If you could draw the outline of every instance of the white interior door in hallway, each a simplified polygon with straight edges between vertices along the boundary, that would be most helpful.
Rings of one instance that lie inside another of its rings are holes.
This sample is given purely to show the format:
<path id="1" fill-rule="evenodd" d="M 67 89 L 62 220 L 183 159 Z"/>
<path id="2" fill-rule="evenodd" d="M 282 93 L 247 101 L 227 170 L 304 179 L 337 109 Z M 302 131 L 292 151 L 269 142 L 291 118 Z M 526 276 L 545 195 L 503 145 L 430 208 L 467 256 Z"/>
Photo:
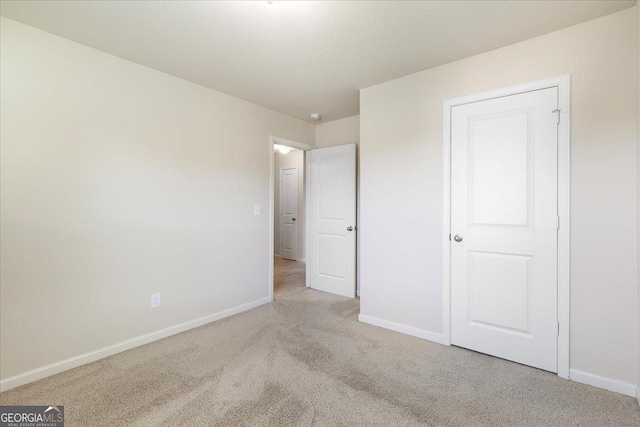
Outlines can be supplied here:
<path id="1" fill-rule="evenodd" d="M 554 87 L 452 107 L 451 115 L 451 344 L 557 373 L 558 320 L 557 303 L 558 151 L 558 88 Z"/>
<path id="2" fill-rule="evenodd" d="M 299 222 L 298 217 L 298 168 L 280 168 L 280 256 L 285 259 L 294 260 L 298 260 L 298 226 Z"/>
<path id="3" fill-rule="evenodd" d="M 312 288 L 352 298 L 356 297 L 356 144 L 350 144 L 309 151 L 307 167 L 309 179 L 307 250 L 307 285 Z"/>

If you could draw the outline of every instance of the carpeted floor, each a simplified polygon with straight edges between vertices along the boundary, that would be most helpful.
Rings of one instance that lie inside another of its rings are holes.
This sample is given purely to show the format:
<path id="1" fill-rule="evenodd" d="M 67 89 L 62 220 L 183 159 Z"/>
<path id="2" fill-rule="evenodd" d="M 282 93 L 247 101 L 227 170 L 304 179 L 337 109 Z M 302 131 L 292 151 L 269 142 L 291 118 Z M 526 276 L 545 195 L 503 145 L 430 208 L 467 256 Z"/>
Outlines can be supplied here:
<path id="1" fill-rule="evenodd" d="M 64 404 L 68 426 L 172 426 L 176 425 L 281 426 L 337 425 L 388 426 L 431 425 L 437 426 L 640 426 L 640 409 L 633 398 L 560 379 L 556 375 L 455 347 L 447 347 L 357 322 L 360 302 L 304 288 L 304 265 L 276 259 L 276 299 L 273 303 L 1 394 L 0 404 Z"/>

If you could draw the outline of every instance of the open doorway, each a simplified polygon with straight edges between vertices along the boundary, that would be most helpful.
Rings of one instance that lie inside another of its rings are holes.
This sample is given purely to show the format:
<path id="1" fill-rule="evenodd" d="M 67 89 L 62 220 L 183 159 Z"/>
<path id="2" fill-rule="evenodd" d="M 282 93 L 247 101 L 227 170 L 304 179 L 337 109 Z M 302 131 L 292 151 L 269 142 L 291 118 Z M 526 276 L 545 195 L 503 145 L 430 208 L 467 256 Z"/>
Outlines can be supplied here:
<path id="1" fill-rule="evenodd" d="M 306 196 L 305 185 L 306 175 L 305 171 L 306 151 L 316 147 L 282 138 L 272 137 L 270 143 L 271 149 L 271 206 L 270 213 L 272 217 L 271 225 L 272 235 L 271 244 L 272 256 L 271 287 L 270 291 L 272 300 L 294 292 L 303 290 L 306 286 L 305 270 L 306 246 Z"/>
<path id="2" fill-rule="evenodd" d="M 274 269 L 274 299 L 278 299 L 285 294 L 301 290 L 305 287 L 305 250 L 304 203 L 305 199 L 304 180 L 305 151 L 299 149 L 278 144 L 274 144 Z"/>

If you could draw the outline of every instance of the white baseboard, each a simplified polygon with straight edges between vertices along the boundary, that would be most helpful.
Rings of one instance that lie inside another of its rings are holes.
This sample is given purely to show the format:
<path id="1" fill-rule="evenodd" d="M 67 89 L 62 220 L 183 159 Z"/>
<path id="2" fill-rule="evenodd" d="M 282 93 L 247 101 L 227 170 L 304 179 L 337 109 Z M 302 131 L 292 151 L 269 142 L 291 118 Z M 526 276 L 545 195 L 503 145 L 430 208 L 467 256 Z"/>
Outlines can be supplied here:
<path id="1" fill-rule="evenodd" d="M 621 381 L 599 376 L 594 374 L 584 372 L 573 369 L 570 369 L 569 376 L 570 380 L 593 386 L 622 394 L 633 397 L 636 396 L 637 385 L 632 384 Z"/>
<path id="2" fill-rule="evenodd" d="M 262 299 L 209 315 L 124 341 L 107 347 L 70 358 L 29 371 L 0 381 L 0 391 L 4 391 L 66 371 L 124 351 L 150 343 L 221 319 L 259 306 L 271 302 L 271 298 L 267 297 Z"/>
<path id="3" fill-rule="evenodd" d="M 640 386 L 622 381 L 599 376 L 594 374 L 584 372 L 573 369 L 570 369 L 569 376 L 571 380 L 637 398 L 640 405 Z M 446 345 L 444 338 L 442 334 L 432 332 L 361 314 L 360 314 L 357 319 L 361 322 L 388 329 L 398 332 Z"/>
<path id="4" fill-rule="evenodd" d="M 428 331 L 417 328 L 404 325 L 373 317 L 361 314 L 359 314 L 358 319 L 361 322 L 391 330 L 427 340 L 435 342 L 440 344 L 444 344 L 443 334 Z"/>

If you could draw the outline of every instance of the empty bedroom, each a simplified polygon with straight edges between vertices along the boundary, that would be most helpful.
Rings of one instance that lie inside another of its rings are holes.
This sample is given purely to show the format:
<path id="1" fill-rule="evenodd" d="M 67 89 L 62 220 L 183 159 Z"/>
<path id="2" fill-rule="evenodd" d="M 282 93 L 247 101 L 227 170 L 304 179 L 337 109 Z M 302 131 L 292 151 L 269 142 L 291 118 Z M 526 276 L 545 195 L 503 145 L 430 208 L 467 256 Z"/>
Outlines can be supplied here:
<path id="1" fill-rule="evenodd" d="M 636 0 L 232 1 L 0 1 L 0 427 L 129 426 L 640 426 L 640 255 L 640 5 Z"/>

